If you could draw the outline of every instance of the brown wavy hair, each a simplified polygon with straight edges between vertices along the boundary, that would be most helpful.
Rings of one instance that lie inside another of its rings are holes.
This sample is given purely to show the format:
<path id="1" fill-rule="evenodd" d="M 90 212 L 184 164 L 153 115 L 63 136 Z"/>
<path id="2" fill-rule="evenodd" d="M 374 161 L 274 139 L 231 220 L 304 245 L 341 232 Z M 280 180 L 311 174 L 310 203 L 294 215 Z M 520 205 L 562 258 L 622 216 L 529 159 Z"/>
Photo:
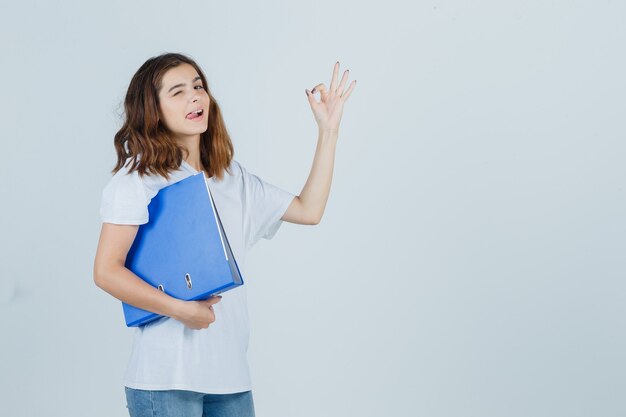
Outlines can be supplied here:
<path id="1" fill-rule="evenodd" d="M 140 175 L 155 173 L 169 179 L 169 171 L 178 169 L 182 162 L 185 149 L 174 141 L 159 115 L 159 102 L 158 93 L 162 86 L 162 78 L 169 69 L 185 63 L 192 65 L 200 77 L 210 99 L 207 130 L 200 135 L 200 154 L 202 165 L 209 177 L 214 176 L 222 180 L 224 170 L 230 172 L 228 168 L 234 156 L 234 148 L 224 123 L 219 105 L 209 90 L 207 81 L 201 69 L 190 57 L 177 53 L 165 53 L 149 59 L 140 67 L 131 79 L 124 102 L 124 123 L 120 130 L 115 134 L 114 143 L 117 155 L 117 164 L 112 171 L 113 175 L 124 166 L 128 158 L 131 158 L 129 172 L 138 171 Z"/>

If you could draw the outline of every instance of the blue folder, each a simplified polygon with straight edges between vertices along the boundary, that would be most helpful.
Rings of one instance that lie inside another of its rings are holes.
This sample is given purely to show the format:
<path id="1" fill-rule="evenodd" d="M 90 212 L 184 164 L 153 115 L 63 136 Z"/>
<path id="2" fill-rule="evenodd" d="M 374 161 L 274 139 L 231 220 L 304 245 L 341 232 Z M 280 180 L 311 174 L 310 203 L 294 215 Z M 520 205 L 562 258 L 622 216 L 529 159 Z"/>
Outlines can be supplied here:
<path id="1" fill-rule="evenodd" d="M 243 280 L 229 244 L 207 183 L 203 173 L 198 173 L 161 189 L 148 205 L 149 222 L 140 226 L 135 239 L 127 255 L 125 266 L 145 281 L 169 295 L 182 300 L 201 300 L 237 287 L 243 284 Z M 140 326 L 164 316 L 122 303 L 127 326 Z"/>

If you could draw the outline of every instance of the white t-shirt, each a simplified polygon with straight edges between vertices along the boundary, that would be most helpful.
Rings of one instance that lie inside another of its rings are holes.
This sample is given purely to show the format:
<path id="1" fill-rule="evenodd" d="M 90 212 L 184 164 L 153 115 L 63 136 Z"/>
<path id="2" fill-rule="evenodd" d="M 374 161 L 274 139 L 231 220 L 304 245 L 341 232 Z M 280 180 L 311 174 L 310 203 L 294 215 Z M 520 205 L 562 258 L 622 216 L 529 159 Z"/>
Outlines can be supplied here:
<path id="1" fill-rule="evenodd" d="M 233 160 L 230 167 L 231 174 L 225 172 L 222 181 L 212 176 L 207 181 L 234 255 L 244 279 L 244 285 L 224 293 L 221 301 L 213 306 L 217 320 L 206 329 L 194 330 L 185 326 L 179 321 L 168 317 L 162 318 L 135 329 L 132 352 L 123 379 L 124 386 L 136 389 L 157 390 L 177 389 L 219 394 L 240 392 L 251 390 L 251 382 L 246 354 L 248 345 L 249 329 L 245 281 L 257 277 L 248 277 L 245 272 L 246 252 L 261 238 L 272 239 L 282 223 L 281 218 L 294 198 L 293 194 L 268 183 L 248 172 L 237 162 Z M 103 222 L 119 224 L 143 224 L 149 222 L 147 205 L 160 189 L 196 173 L 195 169 L 183 160 L 180 169 L 172 172 L 169 181 L 158 175 L 146 175 L 142 177 L 135 171 L 129 175 L 126 166 L 115 174 L 103 190 L 100 214 Z"/>

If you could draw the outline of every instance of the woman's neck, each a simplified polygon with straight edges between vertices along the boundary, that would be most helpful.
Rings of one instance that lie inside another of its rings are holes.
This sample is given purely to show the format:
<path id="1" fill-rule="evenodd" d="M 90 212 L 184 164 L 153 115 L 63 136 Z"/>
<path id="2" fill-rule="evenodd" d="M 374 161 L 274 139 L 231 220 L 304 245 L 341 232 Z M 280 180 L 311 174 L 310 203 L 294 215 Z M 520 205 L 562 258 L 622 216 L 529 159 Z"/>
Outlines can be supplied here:
<path id="1" fill-rule="evenodd" d="M 185 161 L 197 171 L 203 171 L 203 167 L 201 161 L 199 147 L 200 135 L 188 137 L 181 139 L 177 139 L 178 144 L 182 146 L 187 152 L 186 153 Z"/>
<path id="2" fill-rule="evenodd" d="M 200 159 L 199 152 L 198 152 L 194 155 L 190 153 L 188 157 L 184 160 L 197 171 L 203 171 L 203 167 Z"/>

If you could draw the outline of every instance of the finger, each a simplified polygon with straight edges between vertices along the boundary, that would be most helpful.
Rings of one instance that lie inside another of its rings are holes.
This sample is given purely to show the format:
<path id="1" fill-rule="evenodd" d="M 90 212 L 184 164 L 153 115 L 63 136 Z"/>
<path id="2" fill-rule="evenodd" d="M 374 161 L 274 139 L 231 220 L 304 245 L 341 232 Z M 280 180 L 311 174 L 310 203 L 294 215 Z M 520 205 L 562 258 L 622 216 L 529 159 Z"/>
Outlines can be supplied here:
<path id="1" fill-rule="evenodd" d="M 305 89 L 308 101 L 312 108 L 316 105 L 317 101 L 316 102 L 315 96 L 312 92 L 307 89 Z"/>
<path id="2" fill-rule="evenodd" d="M 339 69 L 339 61 L 337 61 L 334 66 L 333 71 L 330 87 L 330 92 L 334 92 L 337 87 L 337 80 Z"/>
<path id="3" fill-rule="evenodd" d="M 337 92 L 343 92 L 345 84 L 347 81 L 349 73 L 349 70 L 344 71 L 344 72 L 339 85 L 337 88 Z M 341 97 L 341 94 L 340 95 Z"/>
<path id="4" fill-rule="evenodd" d="M 354 89 L 356 85 L 356 80 L 353 80 L 349 87 L 347 91 L 342 94 L 341 97 L 344 101 L 348 98 Z"/>
<path id="5" fill-rule="evenodd" d="M 324 83 L 321 83 L 317 85 L 310 91 L 314 94 L 318 91 L 320 92 L 321 100 L 325 102 L 328 96 L 328 92 L 326 88 Z"/>
<path id="6" fill-rule="evenodd" d="M 203 301 L 205 303 L 211 306 L 221 301 L 222 297 L 223 296 L 213 296 Z"/>

